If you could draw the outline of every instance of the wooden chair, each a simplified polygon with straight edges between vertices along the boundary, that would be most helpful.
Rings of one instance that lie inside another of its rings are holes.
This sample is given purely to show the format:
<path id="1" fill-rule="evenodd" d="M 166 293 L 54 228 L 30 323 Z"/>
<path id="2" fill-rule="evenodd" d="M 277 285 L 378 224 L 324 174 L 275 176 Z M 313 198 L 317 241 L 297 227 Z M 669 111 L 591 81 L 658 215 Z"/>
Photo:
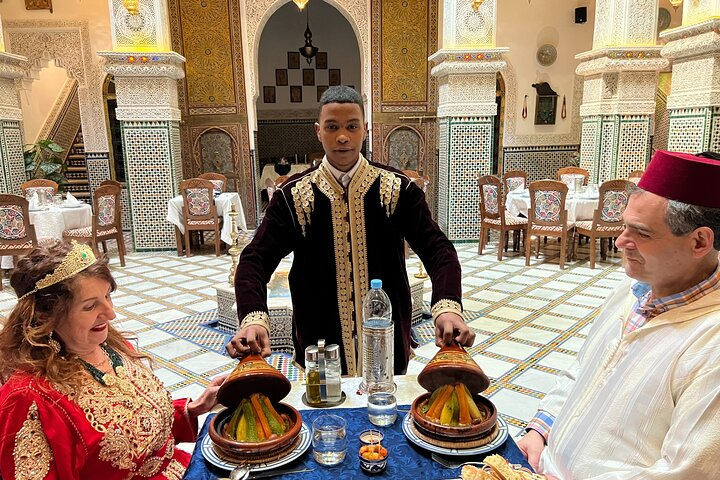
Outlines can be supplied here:
<path id="1" fill-rule="evenodd" d="M 185 249 L 186 257 L 190 257 L 190 239 L 193 232 L 197 231 L 202 239 L 204 231 L 214 231 L 215 251 L 217 257 L 221 254 L 221 233 L 223 218 L 218 216 L 213 194 L 215 186 L 212 181 L 198 178 L 193 179 L 183 180 L 180 185 L 181 194 L 183 198 L 183 217 L 185 232 Z"/>
<path id="2" fill-rule="evenodd" d="M 58 184 L 52 180 L 44 179 L 35 179 L 24 182 L 20 187 L 23 194 L 26 198 L 29 197 L 35 193 L 45 196 L 45 203 L 49 204 L 53 204 L 53 196 L 58 192 Z"/>
<path id="3" fill-rule="evenodd" d="M 197 178 L 209 180 L 213 183 L 214 187 L 215 193 L 219 194 L 227 191 L 227 178 L 224 174 L 212 172 L 208 172 L 200 174 Z"/>
<path id="4" fill-rule="evenodd" d="M 118 186 L 122 191 L 123 185 L 120 181 L 109 179 L 107 179 L 100 182 L 99 186 L 112 185 Z"/>
<path id="5" fill-rule="evenodd" d="M 595 239 L 600 238 L 600 245 L 601 259 L 606 260 L 610 241 L 606 245 L 604 240 L 618 237 L 622 233 L 624 225 L 622 216 L 628 200 L 628 187 L 632 182 L 625 180 L 611 180 L 603 183 L 599 189 L 599 196 L 598 207 L 594 212 L 593 220 L 581 221 L 575 221 L 575 227 L 577 232 L 590 238 L 590 268 L 594 269 L 596 252 Z"/>
<path id="6" fill-rule="evenodd" d="M 587 185 L 589 177 L 589 172 L 582 168 L 569 166 L 571 167 L 565 167 L 558 170 L 557 173 L 556 179 L 561 182 L 566 183 L 570 179 L 564 176 L 568 175 L 572 175 L 579 174 L 584 176 L 583 185 Z"/>
<path id="7" fill-rule="evenodd" d="M 96 189 L 93 196 L 93 206 L 94 214 L 91 226 L 63 231 L 63 239 L 76 241 L 89 244 L 97 256 L 99 256 L 98 243 L 102 242 L 104 251 L 107 251 L 105 241 L 114 239 L 117 244 L 121 266 L 125 267 L 125 247 L 122 228 L 121 201 L 121 188 L 116 185 L 103 185 Z"/>
<path id="8" fill-rule="evenodd" d="M 530 262 L 531 246 L 532 242 L 531 238 L 534 234 L 537 238 L 537 248 L 536 257 L 539 257 L 540 243 L 540 236 L 546 236 L 559 237 L 561 247 L 560 251 L 559 266 L 563 270 L 568 251 L 568 243 L 572 252 L 574 241 L 571 232 L 575 224 L 567 222 L 567 211 L 565 206 L 568 190 L 568 186 L 562 182 L 549 180 L 544 180 L 529 183 L 530 207 L 528 211 L 528 221 L 527 238 L 525 245 L 526 267 Z"/>
<path id="9" fill-rule="evenodd" d="M 0 194 L 0 255 L 6 256 L 11 256 L 16 260 L 17 256 L 24 255 L 28 253 L 38 246 L 38 243 L 34 226 L 30 222 L 29 201 L 22 196 L 9 194 Z M 2 283 L 3 272 L 0 268 L 0 291 L 3 288 Z"/>
<path id="10" fill-rule="evenodd" d="M 642 176 L 644 172 L 644 170 L 635 170 L 630 173 L 628 177 L 628 181 L 633 182 L 631 183 L 637 184 Z"/>
<path id="11" fill-rule="evenodd" d="M 521 170 L 514 170 L 503 173 L 503 180 L 504 190 L 505 196 L 509 192 L 514 190 L 518 188 L 523 188 L 523 189 L 527 187 L 527 173 Z"/>
<path id="12" fill-rule="evenodd" d="M 482 254 L 490 230 L 499 230 L 497 257 L 498 261 L 502 260 L 503 247 L 507 252 L 510 231 L 514 231 L 513 246 L 515 251 L 519 250 L 519 234 L 527 229 L 527 218 L 510 216 L 505 210 L 503 184 L 498 177 L 490 175 L 478 177 L 478 184 L 480 192 L 480 200 L 479 205 L 481 220 L 481 226 L 478 250 L 478 255 Z M 524 240 L 527 242 L 527 235 Z"/>

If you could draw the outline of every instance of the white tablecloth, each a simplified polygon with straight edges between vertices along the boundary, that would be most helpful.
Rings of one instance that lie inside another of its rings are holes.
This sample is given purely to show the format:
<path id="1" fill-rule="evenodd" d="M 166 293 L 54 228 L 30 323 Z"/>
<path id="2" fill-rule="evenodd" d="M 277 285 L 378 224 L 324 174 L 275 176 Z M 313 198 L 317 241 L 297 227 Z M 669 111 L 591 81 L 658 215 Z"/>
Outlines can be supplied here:
<path id="1" fill-rule="evenodd" d="M 227 244 L 232 244 L 231 231 L 232 226 L 230 214 L 230 204 L 235 205 L 235 210 L 239 213 L 237 217 L 237 225 L 239 229 L 247 230 L 246 220 L 240 198 L 237 192 L 225 192 L 214 198 L 218 216 L 222 216 L 224 221 L 221 233 L 221 240 Z M 168 203 L 168 210 L 167 221 L 175 225 L 183 235 L 185 233 L 183 219 L 183 200 L 181 194 L 171 199 Z"/>
<path id="2" fill-rule="evenodd" d="M 266 189 L 266 180 L 269 179 L 274 182 L 279 176 L 274 170 L 275 164 L 268 164 L 263 167 L 259 183 L 260 189 Z M 312 165 L 306 164 L 291 164 L 290 170 L 287 175 L 290 176 L 302 172 Z"/>
<path id="3" fill-rule="evenodd" d="M 569 193 L 565 203 L 568 214 L 568 222 L 574 222 L 577 220 L 592 220 L 595 210 L 598 206 L 599 197 L 595 194 L 580 193 L 580 194 Z M 523 189 L 508 192 L 506 202 L 506 209 L 511 215 L 516 216 L 522 213 L 526 218 L 530 204 L 529 189 Z"/>
<path id="4" fill-rule="evenodd" d="M 34 225 L 37 239 L 46 238 L 62 239 L 62 234 L 64 230 L 86 227 L 92 225 L 92 213 L 91 206 L 84 203 L 77 207 L 71 208 L 51 206 L 44 210 L 30 210 L 30 223 Z M 0 261 L 0 268 L 8 269 L 13 267 L 12 256 L 4 256 Z"/>

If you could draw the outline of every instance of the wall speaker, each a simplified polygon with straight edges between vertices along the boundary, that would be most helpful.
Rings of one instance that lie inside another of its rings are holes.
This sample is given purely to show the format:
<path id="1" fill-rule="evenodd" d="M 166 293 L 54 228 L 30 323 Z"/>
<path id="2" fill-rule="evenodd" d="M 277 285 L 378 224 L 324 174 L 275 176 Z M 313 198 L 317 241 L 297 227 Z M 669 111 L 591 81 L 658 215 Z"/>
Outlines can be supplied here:
<path id="1" fill-rule="evenodd" d="M 587 7 L 578 7 L 576 8 L 575 9 L 575 23 L 579 24 L 586 23 L 587 21 Z"/>

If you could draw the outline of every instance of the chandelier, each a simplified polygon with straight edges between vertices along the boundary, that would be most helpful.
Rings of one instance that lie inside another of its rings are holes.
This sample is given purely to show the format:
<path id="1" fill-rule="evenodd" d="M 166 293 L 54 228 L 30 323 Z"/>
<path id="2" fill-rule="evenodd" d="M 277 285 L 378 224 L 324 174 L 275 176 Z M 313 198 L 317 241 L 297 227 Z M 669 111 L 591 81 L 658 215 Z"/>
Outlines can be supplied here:
<path id="1" fill-rule="evenodd" d="M 306 58 L 308 64 L 310 65 L 312 61 L 313 57 L 315 57 L 319 49 L 319 48 L 312 45 L 312 33 L 309 26 L 309 10 L 308 8 L 307 13 L 306 29 L 304 33 L 305 42 L 304 46 L 303 46 L 298 49 L 301 55 Z"/>
<path id="2" fill-rule="evenodd" d="M 669 0 L 670 3 L 676 12 L 680 5 L 682 5 L 683 0 Z"/>
<path id="3" fill-rule="evenodd" d="M 123 5 L 131 15 L 137 15 L 139 10 L 139 0 L 122 0 Z"/>
<path id="4" fill-rule="evenodd" d="M 310 0 L 292 0 L 298 7 L 302 11 L 309 1 Z"/>

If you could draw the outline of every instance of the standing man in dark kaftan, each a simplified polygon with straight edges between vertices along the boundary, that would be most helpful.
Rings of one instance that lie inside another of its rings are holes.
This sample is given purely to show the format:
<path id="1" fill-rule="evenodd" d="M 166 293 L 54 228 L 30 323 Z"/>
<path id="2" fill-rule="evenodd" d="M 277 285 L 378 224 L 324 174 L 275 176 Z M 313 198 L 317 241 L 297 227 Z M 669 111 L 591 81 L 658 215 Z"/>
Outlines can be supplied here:
<path id="1" fill-rule="evenodd" d="M 267 284 L 280 261 L 291 252 L 295 254 L 289 278 L 293 309 L 293 339 L 298 362 L 304 364 L 303 349 L 321 339 L 341 345 L 343 374 L 361 375 L 362 325 L 362 301 L 372 279 L 379 278 L 392 303 L 395 326 L 395 373 L 404 373 L 411 351 L 411 298 L 404 257 L 405 239 L 427 267 L 433 284 L 432 307 L 438 346 L 454 340 L 471 347 L 475 336 L 461 318 L 461 270 L 454 247 L 432 219 L 422 190 L 400 171 L 368 161 L 359 152 L 367 132 L 361 96 L 352 88 L 340 86 L 329 88 L 322 97 L 319 119 L 314 127 L 326 153 L 322 163 L 290 178 L 274 195 L 253 240 L 243 251 L 235 276 L 235 287 L 240 330 L 226 347 L 231 356 L 243 356 L 251 351 L 270 355 Z"/>

